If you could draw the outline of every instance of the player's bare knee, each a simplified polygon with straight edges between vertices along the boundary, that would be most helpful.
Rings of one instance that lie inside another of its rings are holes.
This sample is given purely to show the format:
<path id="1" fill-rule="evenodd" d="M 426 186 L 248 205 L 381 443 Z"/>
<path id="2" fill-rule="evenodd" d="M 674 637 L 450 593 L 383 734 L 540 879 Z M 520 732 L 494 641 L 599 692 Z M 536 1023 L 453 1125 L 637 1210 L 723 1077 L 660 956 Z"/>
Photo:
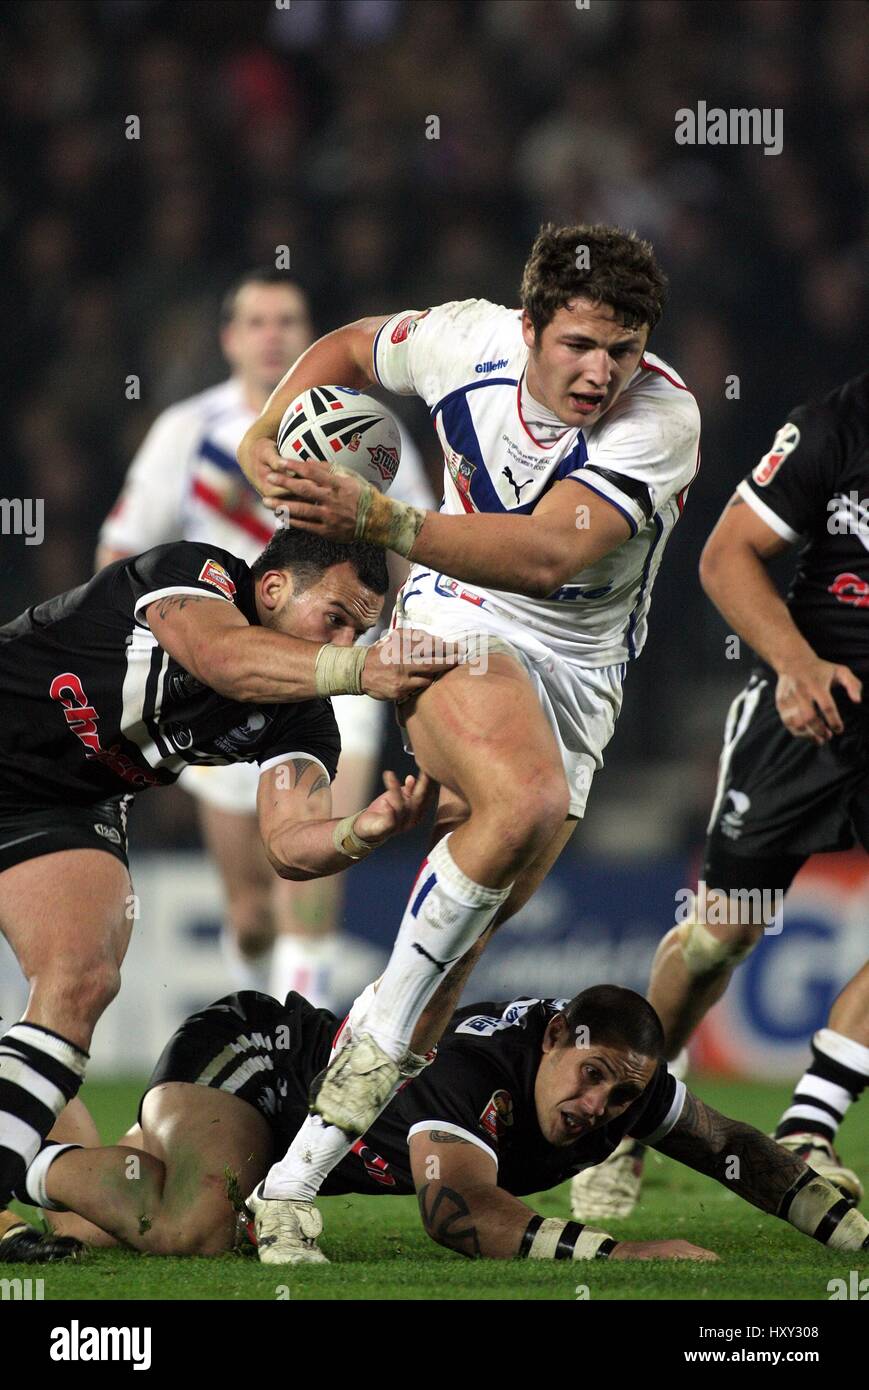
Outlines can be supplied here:
<path id="1" fill-rule="evenodd" d="M 32 997 L 34 1003 L 47 1007 L 58 1017 L 58 1027 L 68 1026 L 73 1021 L 85 1026 L 93 1026 L 119 992 L 121 980 L 119 968 L 113 960 L 101 959 L 93 962 L 81 961 L 74 964 L 68 960 L 58 963 L 58 969 L 40 973 L 35 979 Z"/>
<path id="2" fill-rule="evenodd" d="M 673 929 L 674 935 L 679 944 L 683 961 L 690 975 L 695 978 L 710 977 L 732 969 L 742 962 L 756 945 L 763 933 L 763 926 L 752 923 L 728 922 L 716 925 L 714 930 L 704 923 L 692 920 Z"/>
<path id="3" fill-rule="evenodd" d="M 553 839 L 566 819 L 569 807 L 569 792 L 563 780 L 551 780 L 523 785 L 515 801 L 508 799 L 501 800 L 492 809 L 503 843 L 514 846 L 517 858 L 534 856 Z"/>

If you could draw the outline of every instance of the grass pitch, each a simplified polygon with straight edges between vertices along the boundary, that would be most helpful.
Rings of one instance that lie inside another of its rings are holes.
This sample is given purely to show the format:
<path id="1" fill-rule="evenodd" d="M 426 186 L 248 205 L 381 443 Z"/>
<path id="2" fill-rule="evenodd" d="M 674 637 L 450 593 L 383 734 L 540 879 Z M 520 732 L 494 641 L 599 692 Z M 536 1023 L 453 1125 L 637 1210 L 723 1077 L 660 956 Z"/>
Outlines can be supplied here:
<path id="1" fill-rule="evenodd" d="M 753 1208 L 721 1186 L 664 1157 L 650 1155 L 641 1205 L 629 1220 L 608 1222 L 612 1235 L 627 1239 L 680 1237 L 717 1252 L 721 1263 L 649 1262 L 571 1264 L 470 1261 L 436 1247 L 422 1231 L 414 1198 L 345 1196 L 321 1201 L 325 1229 L 322 1247 L 333 1263 L 329 1267 L 277 1270 L 236 1254 L 212 1259 L 151 1257 L 123 1251 L 94 1251 L 79 1265 L 3 1266 L 3 1277 L 43 1277 L 45 1300 L 264 1300 L 557 1300 L 829 1300 L 828 1281 L 858 1267 L 862 1278 L 869 1273 L 869 1262 L 862 1256 L 838 1256 Z M 700 1081 L 696 1093 L 715 1107 L 769 1133 L 790 1095 L 788 1086 Z M 134 1115 L 141 1089 L 139 1083 L 89 1083 L 82 1094 L 107 1142 L 113 1142 Z M 869 1184 L 869 1103 L 852 1109 L 841 1134 L 842 1157 Z M 566 1185 L 529 1201 L 542 1215 L 569 1216 L 568 1189 Z"/>

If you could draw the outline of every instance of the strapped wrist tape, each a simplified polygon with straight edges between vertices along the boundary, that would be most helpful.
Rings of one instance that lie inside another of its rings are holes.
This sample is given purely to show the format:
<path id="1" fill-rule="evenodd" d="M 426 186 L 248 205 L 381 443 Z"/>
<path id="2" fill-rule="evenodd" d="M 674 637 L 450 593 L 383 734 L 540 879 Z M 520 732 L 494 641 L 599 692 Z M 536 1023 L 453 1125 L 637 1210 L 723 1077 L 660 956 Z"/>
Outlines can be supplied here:
<path id="1" fill-rule="evenodd" d="M 376 845 L 361 838 L 355 833 L 354 826 L 355 821 L 360 813 L 356 813 L 341 820 L 335 827 L 333 831 L 333 843 L 338 852 L 355 861 L 362 859 L 372 852 Z"/>
<path id="2" fill-rule="evenodd" d="M 596 1258 L 608 1258 L 617 1243 L 607 1233 L 591 1229 L 576 1221 L 564 1221 L 554 1218 L 544 1219 L 537 1214 L 531 1220 L 523 1236 L 519 1252 L 520 1257 L 532 1259 L 585 1260 Z"/>
<path id="3" fill-rule="evenodd" d="M 341 647 L 328 643 L 319 648 L 315 663 L 315 686 L 317 695 L 323 697 L 334 695 L 359 695 L 363 693 L 362 684 L 362 669 L 369 649 L 365 647 Z"/>
<path id="4" fill-rule="evenodd" d="M 362 487 L 357 509 L 355 539 L 374 544 L 409 558 L 426 515 L 424 510 L 385 496 L 367 482 Z"/>

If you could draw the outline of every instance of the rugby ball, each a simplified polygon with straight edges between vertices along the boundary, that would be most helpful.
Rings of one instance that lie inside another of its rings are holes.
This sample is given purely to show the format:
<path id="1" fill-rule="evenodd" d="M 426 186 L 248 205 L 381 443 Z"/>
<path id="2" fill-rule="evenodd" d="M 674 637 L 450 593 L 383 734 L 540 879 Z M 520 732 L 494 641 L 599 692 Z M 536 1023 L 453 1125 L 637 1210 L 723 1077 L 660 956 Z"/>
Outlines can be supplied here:
<path id="1" fill-rule="evenodd" d="M 395 419 L 373 398 L 350 388 L 338 386 L 317 386 L 304 391 L 289 405 L 282 418 L 277 437 L 277 448 L 283 458 L 318 462 L 356 473 L 381 491 L 386 493 L 394 480 L 400 463 L 400 433 Z"/>

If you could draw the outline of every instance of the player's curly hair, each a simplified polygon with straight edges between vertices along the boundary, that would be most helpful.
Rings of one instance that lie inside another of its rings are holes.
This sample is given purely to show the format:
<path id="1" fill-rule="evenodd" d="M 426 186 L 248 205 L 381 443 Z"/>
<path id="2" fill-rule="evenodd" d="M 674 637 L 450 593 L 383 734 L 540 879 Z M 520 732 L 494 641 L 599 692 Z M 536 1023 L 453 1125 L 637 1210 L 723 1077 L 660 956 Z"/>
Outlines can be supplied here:
<path id="1" fill-rule="evenodd" d="M 563 1011 L 568 1030 L 567 1045 L 575 1045 L 578 1029 L 586 1028 L 590 1045 L 626 1046 L 644 1056 L 658 1059 L 664 1056 L 665 1038 L 663 1028 L 655 1009 L 643 996 L 634 991 L 614 985 L 599 985 L 588 988 L 573 998 Z"/>
<path id="2" fill-rule="evenodd" d="M 341 543 L 329 540 L 306 531 L 289 527 L 280 527 L 251 566 L 253 578 L 258 580 L 268 569 L 287 569 L 293 574 L 296 593 L 300 593 L 320 580 L 325 571 L 333 566 L 349 561 L 363 584 L 377 594 L 384 595 L 390 586 L 385 552 L 380 548 L 364 542 Z"/>
<path id="3" fill-rule="evenodd" d="M 541 227 L 525 265 L 520 290 L 522 307 L 527 311 L 537 335 L 541 334 L 559 309 L 578 297 L 589 299 L 592 303 L 610 305 L 625 328 L 636 328 L 646 324 L 653 329 L 660 319 L 666 294 L 667 280 L 657 263 L 652 245 L 632 232 L 601 224 L 581 224 L 563 227 L 548 224 Z"/>

